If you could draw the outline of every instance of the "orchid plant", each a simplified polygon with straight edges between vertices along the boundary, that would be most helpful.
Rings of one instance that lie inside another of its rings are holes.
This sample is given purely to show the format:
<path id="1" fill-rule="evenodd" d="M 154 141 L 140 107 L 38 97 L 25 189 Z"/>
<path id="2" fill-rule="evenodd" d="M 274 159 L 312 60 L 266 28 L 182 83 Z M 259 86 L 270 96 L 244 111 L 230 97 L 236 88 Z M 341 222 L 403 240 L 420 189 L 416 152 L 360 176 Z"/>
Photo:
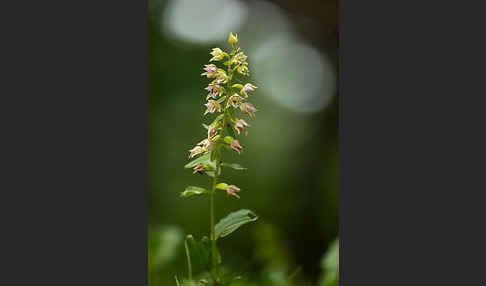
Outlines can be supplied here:
<path id="1" fill-rule="evenodd" d="M 222 258 L 217 249 L 217 240 L 230 234 L 243 225 L 256 220 L 257 216 L 252 211 L 244 209 L 231 213 L 216 224 L 214 212 L 215 206 L 215 196 L 218 190 L 222 190 L 230 197 L 241 199 L 238 193 L 242 190 L 235 185 L 225 182 L 220 182 L 222 173 L 222 166 L 238 170 L 246 170 L 241 165 L 234 163 L 227 163 L 222 160 L 223 151 L 236 152 L 239 156 L 244 149 L 236 137 L 243 134 L 247 135 L 247 128 L 251 126 L 240 115 L 246 115 L 252 118 L 257 110 L 248 100 L 251 94 L 257 87 L 250 83 L 236 83 L 237 77 L 249 77 L 247 57 L 238 45 L 238 36 L 230 33 L 228 41 L 232 48 L 228 53 L 219 48 L 212 48 L 210 63 L 204 66 L 202 75 L 212 80 L 205 89 L 208 93 L 206 100 L 204 115 L 211 114 L 218 114 L 209 125 L 202 124 L 207 131 L 207 136 L 189 151 L 189 158 L 193 160 L 184 166 L 193 170 L 193 174 L 204 174 L 210 177 L 212 185 L 209 189 L 189 185 L 181 195 L 183 197 L 191 197 L 197 195 L 209 195 L 210 221 L 210 238 L 204 237 L 200 240 L 196 240 L 192 235 L 187 235 L 185 243 L 188 266 L 188 272 L 189 280 L 183 281 L 183 285 L 230 285 L 234 278 L 225 281 L 220 274 L 219 267 Z M 196 283 L 192 276 L 192 268 L 191 253 L 197 256 L 210 275 Z M 223 67 L 218 67 L 215 63 L 219 63 Z M 176 277 L 176 283 L 180 284 Z"/>

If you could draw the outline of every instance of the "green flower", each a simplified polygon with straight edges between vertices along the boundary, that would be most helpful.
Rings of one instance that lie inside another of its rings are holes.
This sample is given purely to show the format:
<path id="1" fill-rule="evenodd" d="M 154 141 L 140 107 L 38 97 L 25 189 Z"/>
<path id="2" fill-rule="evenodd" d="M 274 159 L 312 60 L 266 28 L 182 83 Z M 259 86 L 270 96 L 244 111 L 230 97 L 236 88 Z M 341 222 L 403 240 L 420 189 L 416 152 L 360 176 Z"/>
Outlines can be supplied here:
<path id="1" fill-rule="evenodd" d="M 223 59 L 225 55 L 225 53 L 219 48 L 213 48 L 211 53 L 209 53 L 213 56 L 210 60 L 210 62 L 213 61 L 219 61 Z"/>

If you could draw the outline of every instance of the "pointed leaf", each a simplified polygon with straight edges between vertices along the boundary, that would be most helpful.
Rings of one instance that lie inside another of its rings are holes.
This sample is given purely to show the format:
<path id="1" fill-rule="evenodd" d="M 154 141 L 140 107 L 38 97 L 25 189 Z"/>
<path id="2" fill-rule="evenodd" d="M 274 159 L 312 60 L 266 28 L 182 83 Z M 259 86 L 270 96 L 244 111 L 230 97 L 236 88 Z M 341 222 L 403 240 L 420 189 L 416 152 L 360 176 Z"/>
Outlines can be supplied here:
<path id="1" fill-rule="evenodd" d="M 199 195 L 209 193 L 211 192 L 207 190 L 206 189 L 194 186 L 189 186 L 187 187 L 186 187 L 185 191 L 180 194 L 181 197 L 189 197 L 195 195 Z"/>
<path id="2" fill-rule="evenodd" d="M 199 164 L 205 164 L 209 161 L 210 155 L 211 154 L 207 153 L 195 159 L 184 166 L 184 168 L 192 168 L 198 165 Z"/>
<path id="3" fill-rule="evenodd" d="M 221 98 L 216 101 L 220 104 L 223 103 L 226 98 L 226 96 L 222 96 Z"/>
<path id="4" fill-rule="evenodd" d="M 230 234 L 243 225 L 250 222 L 257 220 L 258 218 L 255 213 L 254 214 L 251 210 L 244 209 L 231 213 L 227 216 L 218 222 L 215 227 L 216 239 L 220 237 L 224 237 Z"/>
<path id="5" fill-rule="evenodd" d="M 248 169 L 236 163 L 227 163 L 223 162 L 222 164 L 221 162 L 221 166 L 227 167 L 237 170 L 246 170 Z"/>

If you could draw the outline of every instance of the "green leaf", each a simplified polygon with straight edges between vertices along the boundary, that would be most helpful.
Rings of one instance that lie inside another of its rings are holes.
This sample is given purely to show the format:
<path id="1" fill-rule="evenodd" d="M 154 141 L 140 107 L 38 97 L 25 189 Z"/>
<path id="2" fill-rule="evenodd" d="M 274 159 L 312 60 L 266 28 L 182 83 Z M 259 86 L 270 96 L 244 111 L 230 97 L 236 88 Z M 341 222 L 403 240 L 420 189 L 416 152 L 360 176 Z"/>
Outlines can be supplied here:
<path id="1" fill-rule="evenodd" d="M 212 178 L 214 178 L 215 171 L 213 170 L 211 171 L 206 171 L 205 174 Z M 221 166 L 219 169 L 218 176 L 221 174 Z M 215 170 L 215 167 L 214 168 Z"/>
<path id="2" fill-rule="evenodd" d="M 186 240 L 191 250 L 191 252 L 198 262 L 200 266 L 206 270 L 210 271 L 212 262 L 212 249 L 210 240 L 205 236 L 199 241 L 195 240 L 192 235 L 188 235 Z M 219 265 L 222 261 L 221 256 L 217 247 L 216 249 L 216 257 Z"/>
<path id="3" fill-rule="evenodd" d="M 192 236 L 187 236 L 187 241 L 193 255 L 201 266 L 206 270 L 210 270 L 211 264 L 210 249 L 208 249 L 206 245 L 200 241 L 196 241 Z"/>
<path id="4" fill-rule="evenodd" d="M 181 197 L 190 197 L 194 195 L 199 195 L 203 194 L 210 193 L 210 191 L 203 188 L 198 187 L 194 186 L 190 186 L 186 187 L 185 191 L 180 194 Z"/>
<path id="5" fill-rule="evenodd" d="M 210 154 L 208 153 L 205 154 L 195 159 L 184 166 L 184 168 L 193 168 L 199 164 L 203 164 L 203 165 L 208 163 L 209 162 Z"/>
<path id="6" fill-rule="evenodd" d="M 202 125 L 207 131 L 209 128 L 209 126 L 203 123 Z"/>
<path id="7" fill-rule="evenodd" d="M 236 230 L 243 225 L 250 222 L 255 221 L 258 219 L 257 215 L 250 210 L 244 209 L 234 212 L 230 213 L 229 215 L 222 219 L 217 223 L 215 227 L 216 239 L 220 237 L 224 237 L 230 234 Z"/>
<path id="8" fill-rule="evenodd" d="M 235 88 L 242 89 L 243 87 L 243 85 L 239 84 L 233 84 L 232 87 Z"/>
<path id="9" fill-rule="evenodd" d="M 217 116 L 211 124 L 212 125 L 216 125 L 217 122 L 223 119 L 224 115 L 225 114 L 221 114 Z"/>
<path id="10" fill-rule="evenodd" d="M 216 101 L 220 104 L 223 103 L 226 98 L 226 96 L 222 96 L 221 98 Z"/>
<path id="11" fill-rule="evenodd" d="M 322 260 L 322 264 L 323 274 L 320 280 L 320 286 L 339 286 L 339 238 L 332 242 Z"/>
<path id="12" fill-rule="evenodd" d="M 221 162 L 221 166 L 227 167 L 237 170 L 246 170 L 248 169 L 236 163 L 227 163 L 223 162 L 222 164 Z"/>

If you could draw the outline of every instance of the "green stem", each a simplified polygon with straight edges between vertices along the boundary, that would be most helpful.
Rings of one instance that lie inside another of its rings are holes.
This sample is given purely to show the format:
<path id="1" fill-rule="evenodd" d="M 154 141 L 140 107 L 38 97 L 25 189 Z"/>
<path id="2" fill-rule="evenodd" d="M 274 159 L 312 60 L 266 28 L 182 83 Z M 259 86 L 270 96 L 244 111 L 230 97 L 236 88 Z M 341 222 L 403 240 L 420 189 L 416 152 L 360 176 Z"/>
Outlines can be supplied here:
<path id="1" fill-rule="evenodd" d="M 213 279 L 215 285 L 219 284 L 218 278 L 216 250 L 215 220 L 214 211 L 215 206 L 214 199 L 214 195 L 216 191 L 216 186 L 218 183 L 219 174 L 221 159 L 221 153 L 217 149 L 212 152 L 217 152 L 215 157 L 216 163 L 216 169 L 214 173 L 212 191 L 210 195 L 210 228 L 211 234 L 212 262 L 211 275 Z M 223 127 L 220 132 L 219 136 L 223 139 L 226 126 L 228 124 L 227 119 L 227 113 L 226 102 L 229 98 L 230 95 L 228 95 L 228 99 L 223 103 L 223 110 L 224 114 L 223 119 Z M 228 65 L 228 75 L 229 77 L 227 85 L 228 89 L 232 92 L 230 71 L 231 67 Z"/>
<path id="2" fill-rule="evenodd" d="M 188 266 L 188 272 L 189 280 L 192 280 L 192 266 L 191 261 L 189 248 L 187 243 L 187 239 L 186 237 L 185 243 L 185 247 L 187 260 Z"/>

